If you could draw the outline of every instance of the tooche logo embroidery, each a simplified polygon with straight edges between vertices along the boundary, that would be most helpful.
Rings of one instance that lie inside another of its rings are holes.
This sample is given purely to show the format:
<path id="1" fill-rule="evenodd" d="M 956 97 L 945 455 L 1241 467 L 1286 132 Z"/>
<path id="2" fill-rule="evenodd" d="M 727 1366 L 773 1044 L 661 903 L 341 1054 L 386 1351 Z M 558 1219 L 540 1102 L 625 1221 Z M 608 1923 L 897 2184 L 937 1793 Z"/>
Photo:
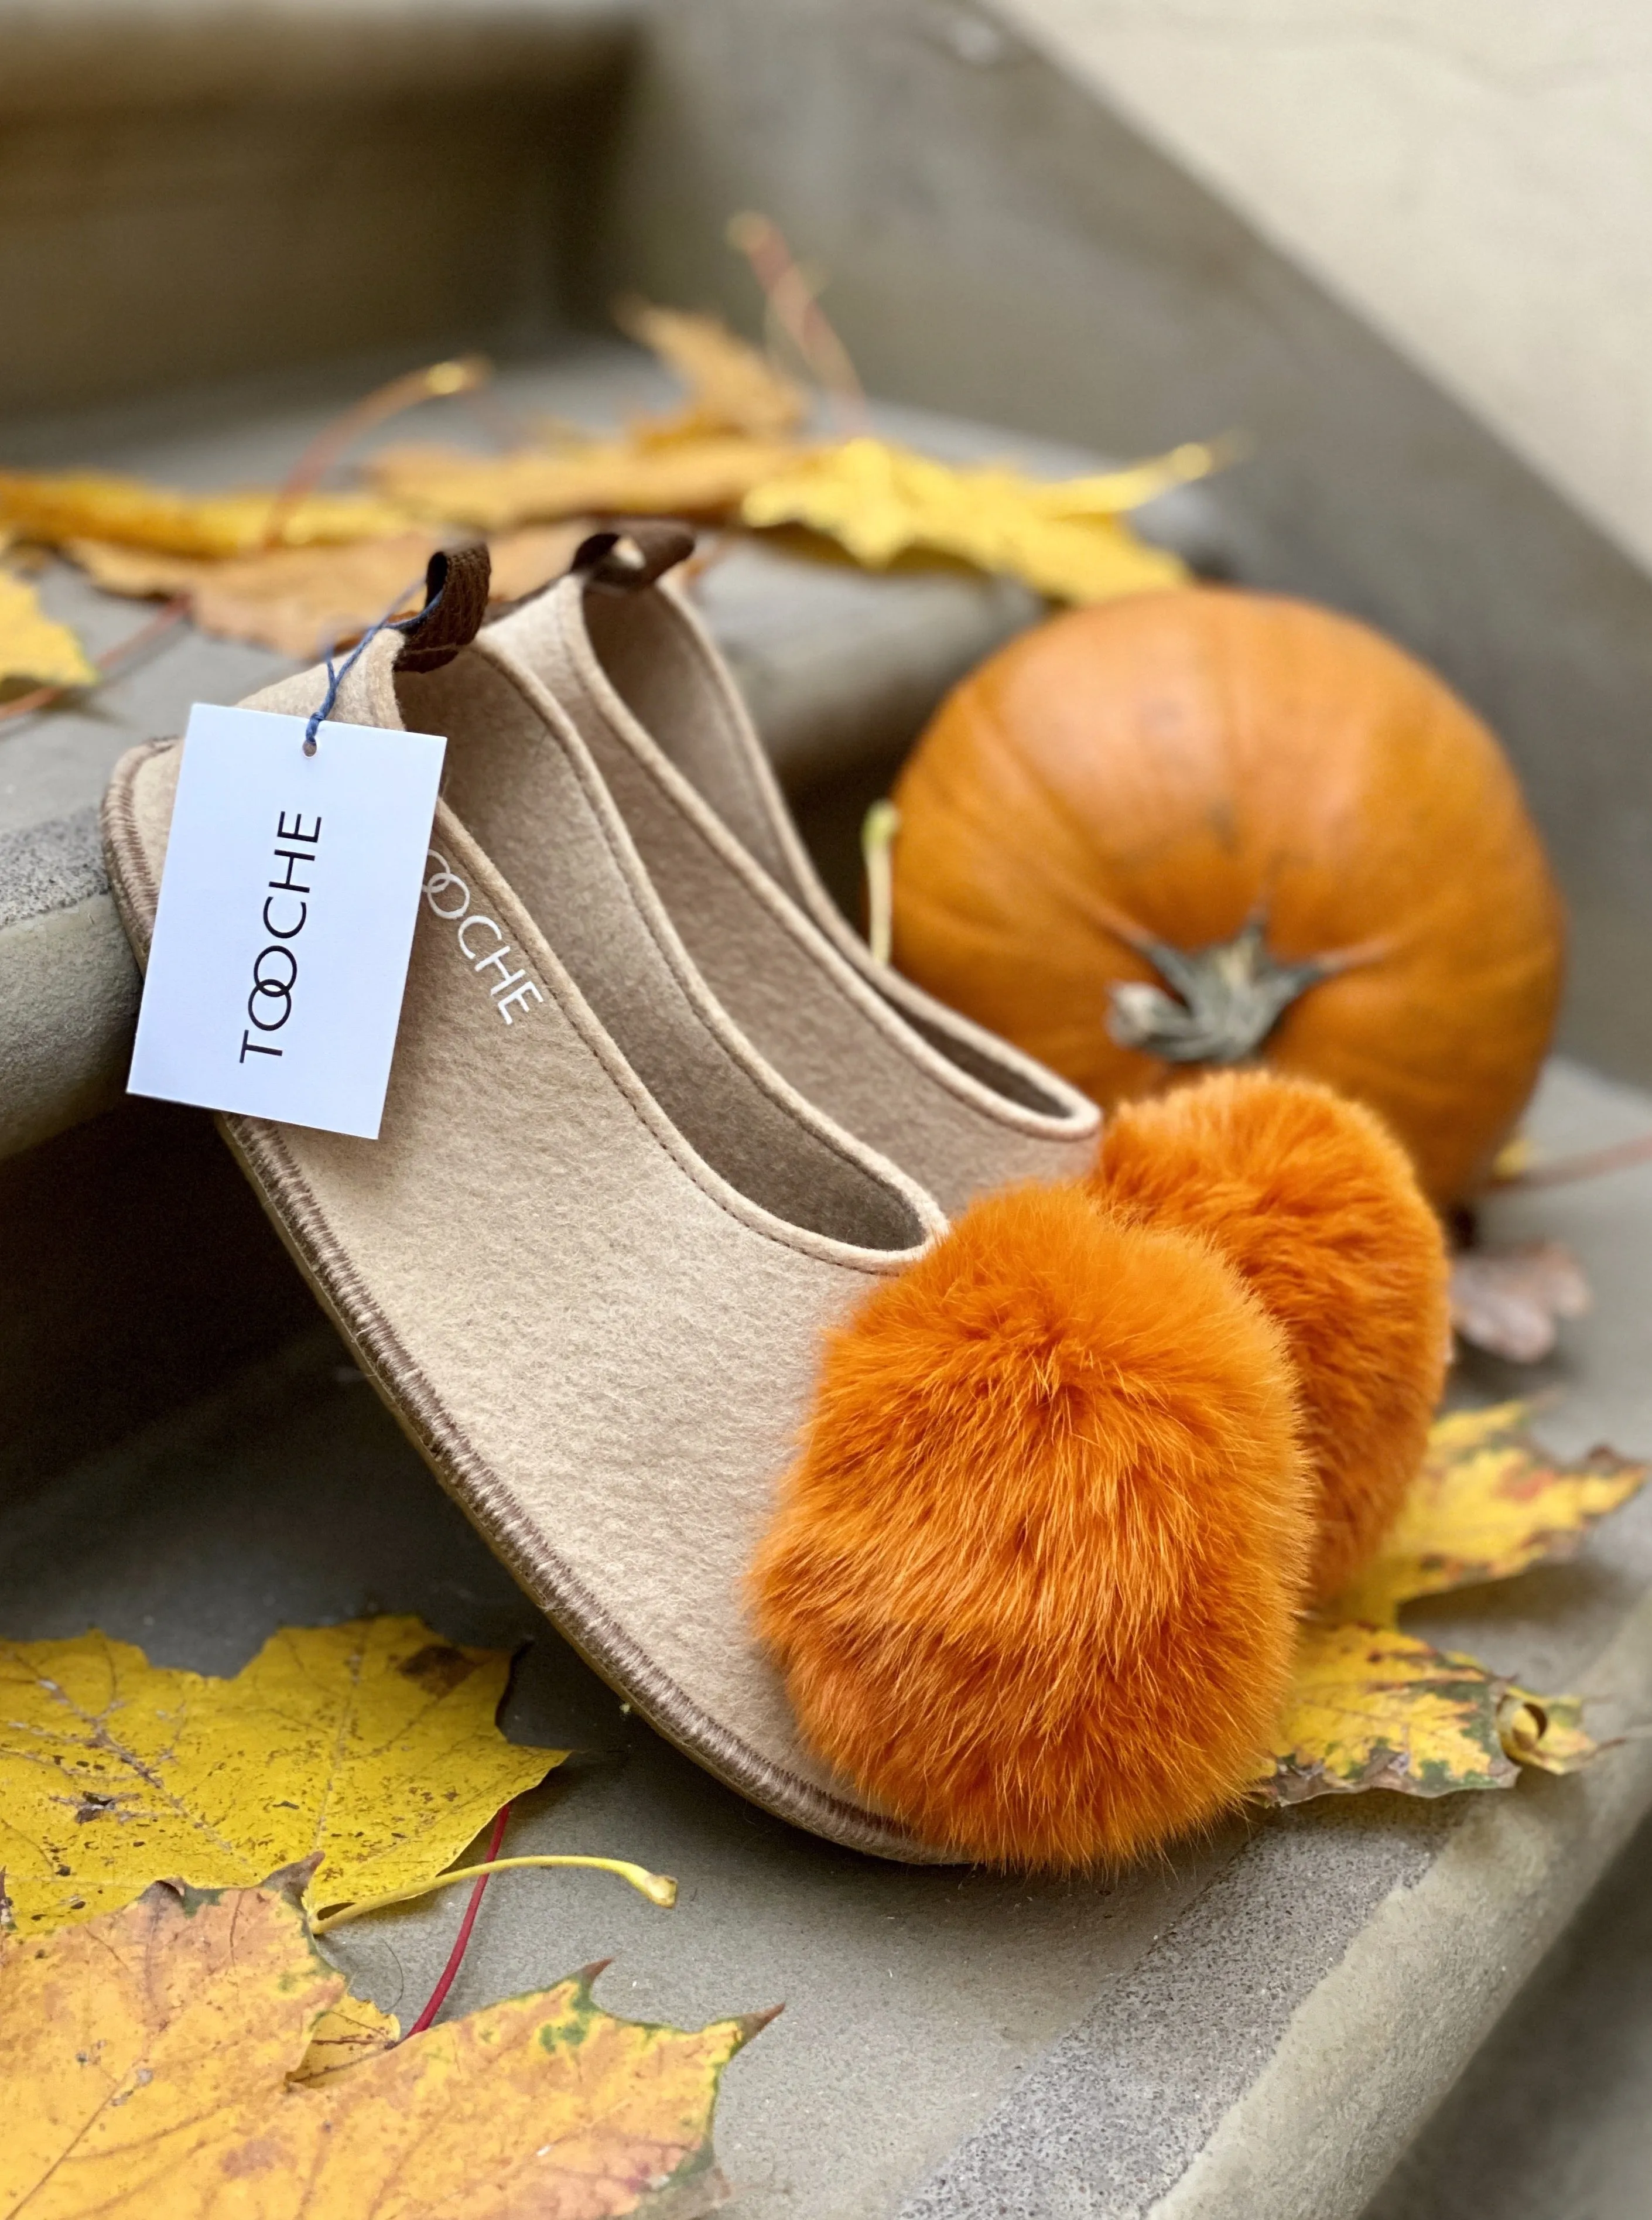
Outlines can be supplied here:
<path id="1" fill-rule="evenodd" d="M 300 870 L 307 874 L 316 862 L 323 823 L 318 814 L 312 828 L 305 829 L 302 814 L 295 811 L 290 826 L 284 811 L 278 814 L 273 859 L 284 867 L 281 877 L 271 877 L 262 908 L 262 928 L 270 938 L 254 958 L 246 1013 L 251 1024 L 244 1029 L 238 1062 L 244 1065 L 249 1054 L 280 1058 L 285 1049 L 254 1037 L 254 1032 L 267 1035 L 280 1032 L 290 1019 L 299 967 L 294 944 L 302 933 L 309 916 L 309 882 L 295 876 Z"/>
<path id="2" fill-rule="evenodd" d="M 427 906 L 439 919 L 457 924 L 458 945 L 477 976 L 490 969 L 501 975 L 488 990 L 506 1025 L 513 1025 L 512 1007 L 527 1013 L 529 995 L 536 1003 L 544 1000 L 541 990 L 523 969 L 509 969 L 510 945 L 497 923 L 480 910 L 472 910 L 470 888 L 438 851 L 430 850 L 426 859 L 438 867 L 424 882 L 423 890 Z M 491 934 L 491 945 L 483 937 Z"/>

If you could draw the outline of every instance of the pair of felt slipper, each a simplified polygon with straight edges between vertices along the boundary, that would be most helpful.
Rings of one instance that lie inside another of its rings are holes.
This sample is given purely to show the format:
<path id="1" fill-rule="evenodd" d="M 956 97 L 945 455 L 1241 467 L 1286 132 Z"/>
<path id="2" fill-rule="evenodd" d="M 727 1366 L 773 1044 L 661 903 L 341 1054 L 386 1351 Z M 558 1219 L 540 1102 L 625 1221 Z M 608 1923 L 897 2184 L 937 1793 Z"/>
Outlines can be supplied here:
<path id="1" fill-rule="evenodd" d="M 222 1126 L 299 1264 L 437 1473 L 567 1637 L 659 1729 L 741 1793 L 822 1835 L 888 1855 L 1072 1862 L 1117 1853 L 1206 1816 L 1243 1785 L 1266 1738 L 1314 1550 L 1344 1556 L 1394 1491 L 1378 1469 L 1412 1457 L 1438 1368 L 1437 1236 L 1396 1153 L 1365 1119 L 1314 1090 L 1287 1091 L 1346 1204 L 1341 1230 L 1303 1235 L 1320 1275 L 1305 1305 L 1271 1236 L 1300 1133 L 1244 1141 L 1250 1096 L 1181 1139 L 1122 1118 L 1097 1151 L 1097 1113 L 1061 1082 L 873 963 L 814 878 L 728 677 L 689 611 L 658 582 L 686 538 L 645 529 L 590 544 L 570 578 L 483 630 L 485 552 L 461 552 L 422 617 L 373 637 L 343 681 L 337 720 L 446 733 L 448 759 L 380 1139 L 228 1118 Z M 140 961 L 152 931 L 179 757 L 170 744 L 135 751 L 118 766 L 103 812 L 112 885 Z M 308 714 L 326 685 L 315 671 L 253 696 L 249 707 Z M 1200 1169 L 1213 1132 L 1235 1163 L 1218 1179 Z"/>

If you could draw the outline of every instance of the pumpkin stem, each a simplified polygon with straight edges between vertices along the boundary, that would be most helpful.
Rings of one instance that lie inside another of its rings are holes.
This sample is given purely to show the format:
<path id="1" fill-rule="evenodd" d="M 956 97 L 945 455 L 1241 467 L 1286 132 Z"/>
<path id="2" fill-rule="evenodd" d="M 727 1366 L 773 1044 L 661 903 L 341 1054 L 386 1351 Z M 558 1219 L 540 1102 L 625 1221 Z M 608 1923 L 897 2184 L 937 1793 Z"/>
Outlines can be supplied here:
<path id="1" fill-rule="evenodd" d="M 1110 989 L 1108 1033 L 1119 1046 L 1143 1050 L 1170 1063 L 1240 1063 L 1257 1050 L 1284 1012 L 1308 988 L 1347 965 L 1346 957 L 1319 957 L 1285 963 L 1267 950 L 1265 915 L 1257 911 L 1231 939 L 1190 953 L 1147 935 L 1138 945 L 1138 951 L 1155 965 L 1173 993 L 1144 982 L 1117 982 Z"/>

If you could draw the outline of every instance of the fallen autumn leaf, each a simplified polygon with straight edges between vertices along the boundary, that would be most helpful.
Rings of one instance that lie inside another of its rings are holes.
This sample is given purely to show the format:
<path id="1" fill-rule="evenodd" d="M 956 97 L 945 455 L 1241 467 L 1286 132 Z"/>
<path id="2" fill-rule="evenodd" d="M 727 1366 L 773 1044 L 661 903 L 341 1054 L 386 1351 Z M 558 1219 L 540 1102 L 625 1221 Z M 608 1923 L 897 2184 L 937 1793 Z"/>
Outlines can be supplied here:
<path id="1" fill-rule="evenodd" d="M 94 683 L 98 674 L 71 628 L 46 615 L 33 584 L 0 569 L 0 683 L 18 678 L 35 685 L 76 686 Z"/>
<path id="2" fill-rule="evenodd" d="M 183 555 L 221 558 L 259 551 L 272 518 L 279 526 L 279 544 L 294 546 L 387 536 L 406 528 L 413 519 L 374 496 L 354 492 L 310 494 L 285 505 L 277 489 L 257 489 L 199 496 L 134 478 L 88 472 L 33 474 L 0 472 L 0 522 L 18 538 L 59 546 L 70 539 L 92 539 Z"/>
<path id="3" fill-rule="evenodd" d="M 1444 1415 L 1432 1427 L 1424 1465 L 1376 1559 L 1333 1607 L 1337 1615 L 1393 1624 L 1403 1602 L 1511 1577 L 1537 1564 L 1574 1556 L 1595 1523 L 1639 1492 L 1649 1469 L 1601 1446 L 1574 1462 L 1552 1456 L 1530 1437 L 1529 1404 L 1516 1401 Z"/>
<path id="4" fill-rule="evenodd" d="M 651 444 L 687 436 L 732 432 L 770 441 L 792 433 L 806 418 L 809 403 L 802 390 L 775 368 L 764 353 L 732 333 L 714 315 L 663 309 L 636 299 L 620 302 L 614 313 L 621 329 L 649 348 L 689 389 L 683 408 L 668 416 L 642 419 L 633 431 Z"/>
<path id="5" fill-rule="evenodd" d="M 1499 1707 L 1510 1686 L 1468 1656 L 1442 1652 L 1393 1628 L 1350 1623 L 1305 1630 L 1290 1705 L 1274 1752 L 1273 1769 L 1262 1791 L 1269 1800 L 1288 1805 L 1326 1793 L 1384 1788 L 1424 1796 L 1512 1785 L 1520 1768 L 1506 1751 L 1498 1728 Z"/>
<path id="6" fill-rule="evenodd" d="M 1529 1406 L 1517 1402 L 1445 1415 L 1432 1428 L 1424 1467 L 1375 1562 L 1303 1633 L 1293 1693 L 1258 1798 L 1279 1804 L 1378 1787 L 1421 1796 L 1512 1786 L 1523 1767 L 1559 1774 L 1580 1769 L 1604 1747 L 1585 1730 L 1580 1698 L 1533 1694 L 1467 1656 L 1441 1651 L 1397 1628 L 1405 1602 L 1499 1580 L 1574 1555 L 1594 1524 L 1638 1491 L 1649 1471 L 1602 1448 L 1569 1465 L 1544 1453 L 1528 1433 Z"/>
<path id="7" fill-rule="evenodd" d="M 346 1993 L 327 2008 L 310 2030 L 308 2043 L 300 2061 L 288 2074 L 289 2081 L 313 2086 L 326 2081 L 394 2046 L 402 2037 L 401 2024 L 394 2015 L 383 2012 L 370 2001 Z"/>
<path id="8" fill-rule="evenodd" d="M 725 2020 L 693 2033 L 611 2018 L 590 1994 L 596 1968 L 384 2048 L 372 2048 L 394 2024 L 346 1995 L 344 1978 L 319 1956 L 295 1900 L 277 1886 L 205 1893 L 158 1884 L 123 1910 L 47 1937 L 0 1937 L 0 2074 L 9 2096 L 7 2135 L 0 2142 L 0 2212 L 24 2220 L 218 2220 L 231 2210 L 265 2220 L 612 2220 L 651 2209 L 695 2220 L 726 2199 L 709 2137 L 722 2067 L 772 2015 Z M 332 2056 L 349 2025 L 362 2029 L 368 2055 L 346 2066 Z"/>
<path id="9" fill-rule="evenodd" d="M 215 561 L 80 539 L 65 542 L 64 552 L 104 590 L 140 597 L 188 593 L 192 619 L 201 629 L 221 637 L 253 642 L 306 661 L 354 639 L 389 610 L 415 609 L 420 605 L 427 556 L 449 536 L 430 528 L 389 538 L 272 550 Z M 491 592 L 496 601 L 515 600 L 545 584 L 565 569 L 587 528 L 580 522 L 502 533 L 490 540 Z"/>
<path id="10" fill-rule="evenodd" d="M 1382 1789 L 1422 1797 L 1513 1786 L 1524 1767 L 1560 1774 L 1579 1770 L 1604 1748 L 1581 1724 L 1582 1702 L 1575 1697 L 1537 1697 L 1462 1653 L 1444 1652 L 1395 1629 L 1352 1622 L 1305 1631 L 1290 1706 L 1276 1742 L 1270 1774 L 1257 1787 L 1261 1801 L 1291 1805 L 1329 1793 Z"/>
<path id="11" fill-rule="evenodd" d="M 367 461 L 366 471 L 383 495 L 402 509 L 491 533 L 528 523 L 592 514 L 720 516 L 737 506 L 750 489 L 793 459 L 799 451 L 787 443 L 718 433 L 677 438 L 654 446 L 622 438 L 582 441 L 555 449 L 521 448 L 490 457 L 432 445 L 407 445 L 383 449 Z"/>
<path id="12" fill-rule="evenodd" d="M 1197 473 L 1188 456 L 1213 456 L 1210 449 L 1175 451 L 1182 459 L 1085 479 L 1044 483 L 1003 466 L 962 466 L 948 464 L 870 436 L 807 452 L 752 486 L 741 502 L 740 520 L 753 528 L 799 524 L 835 538 L 864 566 L 882 569 L 911 550 L 958 558 L 988 573 L 1012 576 L 1057 600 L 1086 602 L 1184 583 L 1187 569 L 1178 558 L 1138 539 L 1121 513 Z"/>
<path id="13" fill-rule="evenodd" d="M 156 1879 L 174 1874 L 197 1886 L 251 1886 L 275 1868 L 320 1853 L 308 1900 L 318 1910 L 427 1883 L 451 1864 L 502 1804 L 538 1784 L 567 1753 L 510 1744 L 494 1724 L 510 1668 L 507 1654 L 449 1644 L 415 1618 L 382 1618 L 331 1627 L 282 1630 L 231 1680 L 149 1665 L 141 1650 L 96 1632 L 68 1641 L 0 1644 L 0 1855 L 20 1932 L 35 1933 L 125 1905 Z"/>

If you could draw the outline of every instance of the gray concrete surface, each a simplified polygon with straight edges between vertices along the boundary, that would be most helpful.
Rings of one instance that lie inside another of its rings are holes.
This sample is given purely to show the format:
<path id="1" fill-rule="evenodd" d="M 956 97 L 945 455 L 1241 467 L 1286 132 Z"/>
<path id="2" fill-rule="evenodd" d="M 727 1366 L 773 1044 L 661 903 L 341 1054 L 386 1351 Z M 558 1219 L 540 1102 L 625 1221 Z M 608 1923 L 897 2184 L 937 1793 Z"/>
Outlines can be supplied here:
<path id="1" fill-rule="evenodd" d="M 601 1992 L 614 2009 L 688 2021 L 785 1999 L 787 2011 L 728 2075 L 718 2139 L 744 2220 L 975 2220 L 977 2215 L 1352 2219 L 1652 1800 L 1652 1746 L 1630 1744 L 1582 1778 L 1426 1807 L 1380 1796 L 1246 1823 L 1109 1886 L 888 1867 L 826 1847 L 749 1810 L 639 1726 L 539 1622 L 431 1481 L 327 1333 L 319 1328 L 226 1389 L 0 1509 L 0 1629 L 26 1638 L 100 1624 L 168 1662 L 232 1672 L 274 1627 L 376 1609 L 416 1609 L 452 1638 L 527 1645 L 505 1715 L 516 1737 L 577 1745 L 580 1757 L 515 1815 L 509 1846 L 623 1854 L 678 1874 L 683 1901 L 667 1916 L 598 1876 L 527 1874 L 492 1892 L 451 2008 L 459 2011 L 613 1953 Z M 1652 1169 L 1497 1206 L 1498 1233 L 1549 1232 L 1574 1243 L 1594 1279 L 1599 1301 L 1543 1375 L 1561 1394 L 1543 1424 L 1557 1445 L 1652 1446 Z M 1576 1563 L 1413 1616 L 1412 1623 L 1544 1685 L 1587 1685 L 1631 1708 L 1652 1704 L 1652 1500 L 1624 1512 Z M 382 2005 L 416 2011 L 439 1967 L 458 1913 L 450 1897 L 340 1933 L 338 1955 Z M 1652 1101 L 1562 1065 L 1546 1083 L 1536 1130 L 1556 1149 L 1614 1138 L 1652 1124 Z M 1500 1393 L 1497 1369 L 1481 1367 L 1460 1392 Z"/>
<path id="2" fill-rule="evenodd" d="M 539 340 L 565 316 L 564 297 L 587 224 L 586 207 L 635 9 L 618 0 L 0 0 L 0 296 L 7 301 L 7 342 L 0 359 L 0 411 L 55 406 L 335 358 L 353 349 L 402 345 L 437 352 L 452 339 Z"/>
<path id="3" fill-rule="evenodd" d="M 1652 1827 L 1644 1824 L 1370 2205 L 1363 2220 L 1643 2220 L 1652 2204 Z"/>

